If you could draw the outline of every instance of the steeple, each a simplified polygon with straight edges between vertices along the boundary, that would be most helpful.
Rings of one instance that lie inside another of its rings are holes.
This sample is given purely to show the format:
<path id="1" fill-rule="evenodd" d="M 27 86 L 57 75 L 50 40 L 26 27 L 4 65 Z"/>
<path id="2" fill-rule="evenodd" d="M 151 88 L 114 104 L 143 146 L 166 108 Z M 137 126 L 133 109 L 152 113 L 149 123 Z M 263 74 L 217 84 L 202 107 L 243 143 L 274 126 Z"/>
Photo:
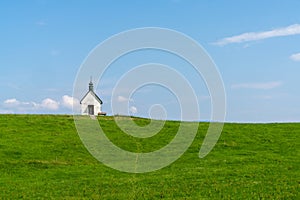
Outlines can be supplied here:
<path id="1" fill-rule="evenodd" d="M 89 87 L 89 91 L 94 91 L 93 83 L 92 80 L 92 76 L 90 79 Z"/>

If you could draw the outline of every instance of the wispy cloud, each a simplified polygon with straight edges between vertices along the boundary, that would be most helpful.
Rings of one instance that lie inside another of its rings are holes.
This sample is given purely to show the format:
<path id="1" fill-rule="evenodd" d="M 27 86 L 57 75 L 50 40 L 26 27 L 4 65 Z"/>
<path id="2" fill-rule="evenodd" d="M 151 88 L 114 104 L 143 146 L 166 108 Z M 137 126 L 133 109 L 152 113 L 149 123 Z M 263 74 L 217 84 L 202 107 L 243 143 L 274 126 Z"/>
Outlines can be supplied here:
<path id="1" fill-rule="evenodd" d="M 19 101 L 14 98 L 12 99 L 8 99 L 4 101 L 4 104 L 9 105 L 18 105 L 21 103 Z"/>
<path id="2" fill-rule="evenodd" d="M 38 22 L 37 20 L 36 25 L 40 26 L 44 26 L 48 24 L 44 21 L 42 20 L 39 21 Z"/>
<path id="3" fill-rule="evenodd" d="M 255 99 L 270 100 L 273 99 L 273 96 L 269 95 L 260 95 L 258 96 L 254 96 Z"/>
<path id="4" fill-rule="evenodd" d="M 300 24 L 296 24 L 285 27 L 283 27 L 267 31 L 259 32 L 249 32 L 234 36 L 224 38 L 212 44 L 222 46 L 233 43 L 239 43 L 251 41 L 261 40 L 274 37 L 288 36 L 293 35 L 300 34 Z"/>
<path id="5" fill-rule="evenodd" d="M 117 97 L 117 101 L 120 102 L 133 102 L 133 99 L 127 98 L 123 96 L 120 95 Z"/>
<path id="6" fill-rule="evenodd" d="M 300 59 L 300 53 L 295 53 L 297 54 L 292 54 L 290 57 L 290 59 L 294 61 L 298 61 L 299 63 Z"/>
<path id="7" fill-rule="evenodd" d="M 50 53 L 52 56 L 56 56 L 60 55 L 60 51 L 55 49 L 54 49 L 50 51 Z"/>
<path id="8" fill-rule="evenodd" d="M 203 101 L 210 100 L 211 98 L 211 96 L 209 95 L 202 95 L 197 98 L 201 101 Z"/>
<path id="9" fill-rule="evenodd" d="M 271 82 L 255 83 L 246 83 L 234 84 L 230 87 L 233 89 L 259 89 L 266 90 L 275 88 L 281 86 L 283 84 L 282 81 L 275 81 Z"/>
<path id="10" fill-rule="evenodd" d="M 0 113 L 3 114 L 12 114 L 15 113 L 11 110 L 0 109 Z"/>

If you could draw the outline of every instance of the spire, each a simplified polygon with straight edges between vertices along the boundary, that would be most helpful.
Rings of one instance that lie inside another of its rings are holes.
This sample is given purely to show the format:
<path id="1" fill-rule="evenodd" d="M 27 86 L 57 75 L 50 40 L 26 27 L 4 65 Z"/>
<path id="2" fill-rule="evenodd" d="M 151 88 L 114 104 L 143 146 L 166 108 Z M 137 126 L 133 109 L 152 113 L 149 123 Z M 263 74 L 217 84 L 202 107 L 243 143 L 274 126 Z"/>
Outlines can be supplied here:
<path id="1" fill-rule="evenodd" d="M 89 89 L 89 91 L 94 91 L 94 89 L 92 79 L 92 75 L 90 78 Z"/>

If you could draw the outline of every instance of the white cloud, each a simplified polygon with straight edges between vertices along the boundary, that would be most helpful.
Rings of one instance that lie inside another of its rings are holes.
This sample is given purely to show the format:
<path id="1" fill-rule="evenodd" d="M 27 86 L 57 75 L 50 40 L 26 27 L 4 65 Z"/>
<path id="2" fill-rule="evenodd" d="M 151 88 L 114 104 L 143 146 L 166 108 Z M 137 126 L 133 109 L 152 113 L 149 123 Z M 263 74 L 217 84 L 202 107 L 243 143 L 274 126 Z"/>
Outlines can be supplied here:
<path id="1" fill-rule="evenodd" d="M 22 102 L 14 98 L 10 99 L 8 99 L 3 102 L 5 107 L 23 107 L 23 108 L 32 106 L 35 103 L 31 102 Z"/>
<path id="2" fill-rule="evenodd" d="M 278 87 L 282 85 L 282 82 L 280 81 L 274 81 L 272 82 L 256 83 L 246 83 L 234 84 L 230 87 L 233 89 L 261 89 L 265 90 L 272 89 Z"/>
<path id="3" fill-rule="evenodd" d="M 295 53 L 297 54 L 292 54 L 290 57 L 291 60 L 296 61 L 300 61 L 300 53 Z"/>
<path id="4" fill-rule="evenodd" d="M 4 101 L 4 104 L 9 106 L 13 106 L 21 104 L 20 103 L 20 102 L 14 98 L 12 99 L 8 99 Z"/>
<path id="5" fill-rule="evenodd" d="M 42 109 L 51 110 L 57 110 L 59 107 L 59 102 L 56 101 L 49 98 L 44 99 L 41 103 L 31 102 L 26 102 L 20 101 L 14 98 L 10 99 L 8 99 L 3 102 L 4 107 L 9 108 L 14 111 L 20 111 L 24 112 L 36 110 Z"/>
<path id="6" fill-rule="evenodd" d="M 132 114 L 136 114 L 138 111 L 136 107 L 135 106 L 131 106 L 129 109 L 129 110 Z"/>
<path id="7" fill-rule="evenodd" d="M 286 36 L 300 34 L 300 24 L 299 24 L 290 25 L 290 26 L 274 29 L 269 31 L 259 32 L 249 32 L 234 36 L 224 38 L 214 43 L 216 45 L 222 46 L 233 43 L 240 43 L 250 41 L 260 40 L 275 37 Z"/>
<path id="8" fill-rule="evenodd" d="M 127 101 L 132 102 L 133 100 L 132 99 L 124 97 L 125 96 L 118 96 L 117 99 L 118 102 L 129 102 Z"/>
<path id="9" fill-rule="evenodd" d="M 79 107 L 79 100 L 70 96 L 66 95 L 65 94 L 62 98 L 62 104 L 63 106 L 68 108 L 71 109 L 73 108 L 74 105 L 74 108 L 77 107 Z"/>
<path id="10" fill-rule="evenodd" d="M 57 110 L 59 107 L 59 102 L 56 101 L 49 98 L 47 98 L 43 100 L 40 105 L 42 108 L 50 110 Z"/>
<path id="11" fill-rule="evenodd" d="M 44 99 L 40 102 L 27 102 L 18 100 L 15 98 L 8 99 L 2 102 L 2 105 L 0 102 L 0 106 L 4 106 L 3 107 L 3 111 L 1 111 L 1 107 L 0 108 L 1 113 L 7 112 L 6 111 L 6 109 L 10 113 L 29 113 L 33 112 L 35 113 L 41 111 L 41 112 L 50 111 L 59 111 L 60 108 L 64 107 L 72 110 L 73 105 L 74 106 L 74 110 L 80 110 L 80 105 L 79 100 L 70 96 L 66 95 L 65 95 L 61 97 L 61 100 L 57 101 L 51 98 L 46 98 Z"/>

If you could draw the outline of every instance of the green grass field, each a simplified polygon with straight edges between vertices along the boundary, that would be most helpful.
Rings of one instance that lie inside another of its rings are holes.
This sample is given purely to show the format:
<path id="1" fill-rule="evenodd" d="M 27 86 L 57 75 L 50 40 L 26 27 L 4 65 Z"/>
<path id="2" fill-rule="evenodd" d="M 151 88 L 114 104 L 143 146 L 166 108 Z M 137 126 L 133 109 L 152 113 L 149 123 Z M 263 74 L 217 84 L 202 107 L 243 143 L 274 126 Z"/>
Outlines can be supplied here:
<path id="1" fill-rule="evenodd" d="M 200 123 L 198 133 L 193 143 L 183 156 L 172 164 L 158 171 L 141 174 L 133 174 L 120 172 L 105 166 L 90 155 L 83 145 L 76 131 L 72 116 L 38 115 L 0 115 L 0 199 L 7 199 L 136 199 L 274 199 L 300 199 L 300 123 L 264 124 L 239 124 L 229 123 L 225 124 L 222 134 L 215 148 L 204 159 L 199 159 L 198 154 L 209 123 Z M 99 122 L 105 131 L 109 132 L 108 137 L 116 144 L 124 149 L 135 152 L 148 152 L 159 148 L 167 144 L 173 137 L 177 130 L 179 122 L 168 121 L 160 133 L 148 139 L 141 139 L 130 137 L 120 131 L 114 122 L 112 117 L 99 117 Z M 135 118 L 135 122 L 141 126 L 147 124 L 150 120 Z"/>

